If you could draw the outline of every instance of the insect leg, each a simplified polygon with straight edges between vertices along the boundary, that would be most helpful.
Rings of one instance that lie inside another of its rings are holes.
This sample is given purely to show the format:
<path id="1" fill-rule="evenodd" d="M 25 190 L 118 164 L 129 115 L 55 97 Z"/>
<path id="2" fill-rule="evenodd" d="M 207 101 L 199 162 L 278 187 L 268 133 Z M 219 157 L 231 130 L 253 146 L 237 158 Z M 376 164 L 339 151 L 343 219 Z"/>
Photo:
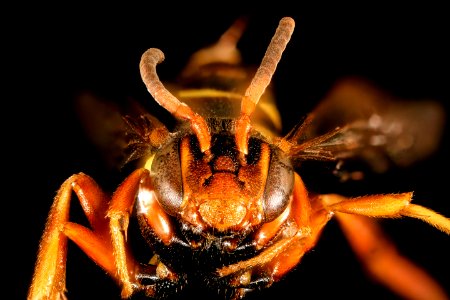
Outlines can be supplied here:
<path id="1" fill-rule="evenodd" d="M 180 285 L 182 280 L 155 256 L 149 264 L 140 264 L 135 262 L 127 249 L 127 230 L 132 209 L 136 206 L 134 204 L 137 200 L 136 211 L 138 216 L 163 244 L 169 245 L 175 240 L 172 225 L 167 214 L 159 204 L 156 198 L 148 171 L 147 169 L 138 169 L 128 176 L 115 192 L 112 198 L 110 207 L 107 213 L 110 220 L 109 226 L 114 256 L 117 277 L 119 282 L 122 286 L 122 298 L 129 298 L 134 292 L 143 291 L 148 297 L 153 297 L 158 293 L 169 293 Z"/>
<path id="2" fill-rule="evenodd" d="M 339 213 L 336 216 L 351 246 L 364 266 L 371 276 L 394 292 L 407 299 L 448 299 L 442 287 L 428 274 L 425 271 L 403 256 L 398 252 L 392 242 L 388 240 L 374 220 L 361 216 Z"/>
<path id="3" fill-rule="evenodd" d="M 114 253 L 114 258 L 116 270 L 116 275 L 119 281 L 122 285 L 122 297 L 127 298 L 131 296 L 134 290 L 132 285 L 137 283 L 137 279 L 132 276 L 136 272 L 137 265 L 133 264 L 130 265 L 131 257 L 128 252 L 126 243 L 129 220 L 139 187 L 144 177 L 149 176 L 147 169 L 137 169 L 124 180 L 114 193 L 110 206 L 107 212 L 107 216 L 109 219 L 109 227 L 111 236 L 111 240 Z"/>
<path id="4" fill-rule="evenodd" d="M 109 241 L 108 224 L 105 218 L 109 198 L 100 188 L 92 178 L 82 173 L 69 177 L 61 186 L 54 199 L 40 244 L 36 266 L 28 296 L 28 299 L 58 299 L 65 298 L 64 293 L 66 289 L 65 284 L 65 276 L 67 249 L 67 236 L 71 239 L 94 261 L 113 276 L 115 271 L 111 245 Z M 91 226 L 92 230 L 68 221 L 71 197 L 73 190 L 76 195 Z"/>
<path id="5" fill-rule="evenodd" d="M 412 196 L 412 192 L 407 193 L 378 195 L 373 195 L 349 199 L 342 196 L 332 194 L 328 195 L 322 195 L 321 200 L 327 207 L 326 209 L 330 211 L 339 212 L 362 215 L 373 217 L 383 217 L 392 218 L 406 216 L 416 218 L 428 223 L 440 230 L 450 235 L 450 219 L 443 216 L 429 209 L 419 205 L 411 204 Z"/>
<path id="6" fill-rule="evenodd" d="M 429 274 L 399 253 L 391 241 L 386 238 L 378 224 L 365 216 L 392 217 L 412 214 L 411 211 L 415 211 L 418 206 L 421 213 L 428 212 L 428 210 L 415 204 L 412 209 L 407 209 L 405 214 L 405 207 L 413 206 L 409 203 L 412 193 L 405 193 L 396 195 L 383 195 L 362 197 L 354 199 L 348 199 L 338 195 L 324 195 L 320 196 L 324 203 L 329 203 L 328 209 L 333 210 L 351 246 L 371 276 L 398 294 L 408 299 L 448 299 L 443 289 Z M 426 214 L 433 220 L 439 219 L 434 212 Z"/>

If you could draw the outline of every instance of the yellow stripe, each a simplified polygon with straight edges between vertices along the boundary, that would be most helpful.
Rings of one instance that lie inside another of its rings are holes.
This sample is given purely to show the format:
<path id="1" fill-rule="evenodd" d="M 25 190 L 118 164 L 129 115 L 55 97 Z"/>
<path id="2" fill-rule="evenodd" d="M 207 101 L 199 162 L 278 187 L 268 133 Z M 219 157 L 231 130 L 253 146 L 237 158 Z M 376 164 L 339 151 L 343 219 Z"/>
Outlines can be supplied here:
<path id="1" fill-rule="evenodd" d="M 223 91 L 212 89 L 190 89 L 186 90 L 180 90 L 177 95 L 181 98 L 209 98 L 220 97 L 231 98 L 242 99 L 243 96 L 241 94 Z"/>

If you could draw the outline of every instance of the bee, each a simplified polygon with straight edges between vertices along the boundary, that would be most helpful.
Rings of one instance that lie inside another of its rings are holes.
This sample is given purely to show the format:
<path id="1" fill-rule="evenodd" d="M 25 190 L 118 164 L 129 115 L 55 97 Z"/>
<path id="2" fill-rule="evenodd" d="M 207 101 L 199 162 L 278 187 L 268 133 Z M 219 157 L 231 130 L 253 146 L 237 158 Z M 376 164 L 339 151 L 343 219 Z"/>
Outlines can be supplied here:
<path id="1" fill-rule="evenodd" d="M 413 193 L 380 194 L 349 197 L 338 194 L 321 194 L 309 189 L 300 175 L 301 166 L 311 160 L 335 164 L 335 173 L 342 181 L 360 179 L 364 174 L 345 166 L 354 162 L 362 162 L 374 172 L 383 173 L 393 164 L 406 167 L 436 150 L 444 119 L 442 107 L 433 102 L 404 103 L 387 100 L 387 96 L 360 79 L 350 79 L 340 82 L 319 105 L 286 135 L 281 136 L 281 121 L 270 84 L 277 66 L 294 30 L 295 22 L 291 17 L 281 19 L 259 67 L 255 70 L 243 68 L 237 42 L 245 30 L 246 20 L 239 19 L 211 46 L 194 53 L 176 84 L 163 84 L 155 69 L 165 58 L 161 50 L 152 47 L 141 56 L 140 69 L 142 81 L 154 100 L 178 121 L 172 130 L 148 113 L 122 118 L 127 130 L 126 164 L 137 160 L 141 165 L 129 174 L 111 195 L 107 193 L 86 173 L 74 174 L 63 183 L 55 196 L 40 243 L 34 272 L 27 299 L 66 299 L 66 264 L 68 241 L 72 241 L 116 282 L 124 299 L 137 295 L 158 299 L 181 295 L 188 289 L 202 288 L 203 292 L 226 299 L 242 299 L 249 293 L 271 287 L 289 274 L 317 244 L 326 225 L 333 219 L 337 220 L 356 255 L 372 277 L 402 297 L 414 299 L 446 299 L 445 291 L 422 269 L 400 255 L 373 219 L 409 217 L 421 220 L 446 234 L 450 234 L 450 219 L 426 207 L 412 203 Z M 141 262 L 136 257 L 128 237 L 129 225 L 135 218 L 148 247 L 148 260 Z M 69 220 L 71 199 L 74 192 L 90 225 L 85 226 Z"/>

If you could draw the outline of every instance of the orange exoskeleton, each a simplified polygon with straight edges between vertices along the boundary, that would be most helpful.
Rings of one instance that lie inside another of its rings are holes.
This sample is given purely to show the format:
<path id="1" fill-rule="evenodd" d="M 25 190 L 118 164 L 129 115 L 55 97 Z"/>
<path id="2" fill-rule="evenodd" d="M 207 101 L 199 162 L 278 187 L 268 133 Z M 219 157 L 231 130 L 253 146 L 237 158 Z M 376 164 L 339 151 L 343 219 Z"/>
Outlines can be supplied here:
<path id="1" fill-rule="evenodd" d="M 316 194 L 308 190 L 297 170 L 300 163 L 309 159 L 341 162 L 351 158 L 360 158 L 380 173 L 386 166 L 387 160 L 407 164 L 435 149 L 442 116 L 440 108 L 429 102 L 421 103 L 400 117 L 398 104 L 385 103 L 371 87 L 356 81 L 345 81 L 331 95 L 286 136 L 280 136 L 281 123 L 270 88 L 270 82 L 294 28 L 294 21 L 287 16 L 281 20 L 257 71 L 242 68 L 237 43 L 245 28 L 245 22 L 239 19 L 221 37 L 217 43 L 194 54 L 182 74 L 180 84 L 166 89 L 156 73 L 156 66 L 165 59 L 161 50 L 151 48 L 142 55 L 140 69 L 143 82 L 153 98 L 180 122 L 173 132 L 151 115 L 142 115 L 139 119 L 125 118 L 128 129 L 130 155 L 128 161 L 145 158 L 144 165 L 132 172 L 111 196 L 103 191 L 92 178 L 83 173 L 74 174 L 62 184 L 53 202 L 40 246 L 28 300 L 66 298 L 65 274 L 68 239 L 76 244 L 121 287 L 123 299 L 137 294 L 158 298 L 170 297 L 192 286 L 205 288 L 228 299 L 241 299 L 250 291 L 271 286 L 298 265 L 304 255 L 315 246 L 325 225 L 333 218 L 337 218 L 354 251 L 373 277 L 403 297 L 414 299 L 446 299 L 445 292 L 426 272 L 397 253 L 372 218 L 396 218 L 405 216 L 419 219 L 450 235 L 450 220 L 428 208 L 411 203 L 412 192 L 365 196 L 350 198 L 335 194 Z M 137 262 L 126 238 L 131 216 L 137 218 L 142 234 L 149 246 L 149 263 Z M 89 229 L 69 220 L 69 205 L 74 191 L 90 224 Z M 344 124 L 336 124 L 331 131 L 323 132 L 319 119 L 347 110 L 359 112 L 343 118 Z M 433 120 L 437 127 L 430 126 L 426 135 L 421 134 L 417 126 L 422 120 L 422 116 Z M 341 176 L 359 176 L 345 173 Z"/>

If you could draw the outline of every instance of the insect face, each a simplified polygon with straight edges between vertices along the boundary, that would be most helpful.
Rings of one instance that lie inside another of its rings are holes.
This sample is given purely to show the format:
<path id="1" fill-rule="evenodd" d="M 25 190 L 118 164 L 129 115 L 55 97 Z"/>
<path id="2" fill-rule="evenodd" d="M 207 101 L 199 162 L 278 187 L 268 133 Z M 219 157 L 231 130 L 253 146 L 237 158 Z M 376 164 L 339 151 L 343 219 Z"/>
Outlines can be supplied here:
<path id="1" fill-rule="evenodd" d="M 294 173 L 289 160 L 281 150 L 256 137 L 249 140 L 249 153 L 242 163 L 233 136 L 227 129 L 212 135 L 212 145 L 210 154 L 207 158 L 201 151 L 195 136 L 184 136 L 171 142 L 155 155 L 152 166 L 152 176 L 156 194 L 165 211 L 172 215 L 181 217 L 185 221 L 206 231 L 210 229 L 217 231 L 240 231 L 247 232 L 252 228 L 262 223 L 271 221 L 283 212 L 289 202 L 292 193 Z"/>

